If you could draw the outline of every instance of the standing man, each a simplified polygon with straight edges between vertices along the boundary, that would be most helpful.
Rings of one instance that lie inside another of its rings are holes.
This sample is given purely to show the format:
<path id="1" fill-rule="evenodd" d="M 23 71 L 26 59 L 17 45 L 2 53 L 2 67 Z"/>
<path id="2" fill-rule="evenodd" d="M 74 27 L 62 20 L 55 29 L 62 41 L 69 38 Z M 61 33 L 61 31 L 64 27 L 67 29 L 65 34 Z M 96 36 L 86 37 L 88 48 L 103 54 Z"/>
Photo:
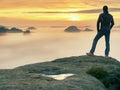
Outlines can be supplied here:
<path id="1" fill-rule="evenodd" d="M 109 15 L 108 8 L 107 6 L 103 6 L 103 13 L 99 15 L 99 17 L 97 23 L 97 34 L 94 39 L 93 42 L 92 47 L 89 53 L 85 53 L 89 56 L 93 56 L 94 54 L 95 49 L 98 41 L 102 36 L 105 36 L 106 47 L 105 52 L 105 56 L 109 56 L 110 46 L 110 42 L 109 44 L 110 40 L 110 32 L 114 24 L 114 20 L 112 15 L 110 13 Z"/>

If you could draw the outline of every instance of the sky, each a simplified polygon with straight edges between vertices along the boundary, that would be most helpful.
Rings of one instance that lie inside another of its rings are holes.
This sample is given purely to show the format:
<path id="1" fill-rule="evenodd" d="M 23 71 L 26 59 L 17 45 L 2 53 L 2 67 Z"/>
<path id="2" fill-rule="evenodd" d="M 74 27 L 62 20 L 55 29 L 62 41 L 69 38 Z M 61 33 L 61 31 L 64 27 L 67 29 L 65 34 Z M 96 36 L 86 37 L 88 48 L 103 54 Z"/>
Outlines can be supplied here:
<path id="1" fill-rule="evenodd" d="M 119 14 L 120 9 L 119 2 L 120 4 L 120 0 L 1 0 L 0 3 L 0 24 L 3 25 L 13 26 L 16 25 L 20 26 L 21 25 L 33 25 L 31 24 L 40 25 L 54 25 L 57 23 L 58 25 L 62 23 L 62 24 L 66 24 L 67 23 L 68 25 L 73 23 L 76 24 L 86 24 L 86 23 L 90 26 L 92 21 L 94 25 L 95 23 L 95 22 L 98 17 L 99 13 L 103 12 L 102 11 L 102 7 L 107 4 L 110 9 L 109 11 L 110 11 L 116 20 L 117 24 L 118 25 L 119 25 L 120 13 Z M 91 22 L 88 22 L 89 21 Z"/>
<path id="2" fill-rule="evenodd" d="M 23 27 L 32 27 L 30 26 L 36 27 L 39 31 L 40 32 L 29 34 L 31 35 L 24 35 L 20 34 L 21 36 L 14 34 L 7 35 L 4 37 L 0 37 L 1 42 L 0 45 L 1 49 L 0 51 L 2 52 L 0 57 L 2 61 L 2 66 L 7 65 L 8 68 L 10 64 L 11 65 L 15 64 L 15 62 L 17 62 L 16 66 L 17 65 L 29 63 L 33 63 L 35 60 L 40 60 L 40 58 L 46 58 L 46 60 L 55 56 L 55 58 L 62 57 L 66 55 L 70 56 L 78 53 L 78 55 L 86 53 L 86 49 L 90 48 L 91 41 L 93 37 L 94 32 L 92 33 L 88 33 L 89 36 L 90 34 L 90 38 L 83 33 L 79 33 L 75 34 L 71 33 L 61 33 L 65 29 L 57 28 L 45 28 L 43 27 L 60 26 L 65 26 L 65 28 L 72 25 L 79 26 L 80 30 L 85 30 L 80 27 L 85 28 L 87 27 L 96 31 L 96 22 L 100 13 L 102 13 L 102 7 L 106 4 L 109 8 L 110 14 L 112 14 L 114 18 L 115 22 L 115 26 L 113 27 L 118 27 L 119 30 L 120 26 L 120 0 L 0 0 L 0 25 L 8 27 L 15 27 L 19 28 Z M 119 57 L 118 46 L 120 45 L 118 41 L 119 41 L 120 32 L 114 35 L 115 36 L 112 40 L 111 46 L 116 48 L 111 48 L 112 55 L 116 55 L 116 57 Z M 102 44 L 99 45 L 101 46 L 97 51 L 101 53 Z M 66 52 L 63 52 L 64 49 L 66 49 Z M 23 28 L 21 29 L 24 30 Z M 86 47 L 84 46 L 87 45 Z M 74 48 L 71 47 L 76 47 Z M 116 53 L 113 52 L 118 52 Z M 8 64 L 5 63 L 7 62 Z"/>

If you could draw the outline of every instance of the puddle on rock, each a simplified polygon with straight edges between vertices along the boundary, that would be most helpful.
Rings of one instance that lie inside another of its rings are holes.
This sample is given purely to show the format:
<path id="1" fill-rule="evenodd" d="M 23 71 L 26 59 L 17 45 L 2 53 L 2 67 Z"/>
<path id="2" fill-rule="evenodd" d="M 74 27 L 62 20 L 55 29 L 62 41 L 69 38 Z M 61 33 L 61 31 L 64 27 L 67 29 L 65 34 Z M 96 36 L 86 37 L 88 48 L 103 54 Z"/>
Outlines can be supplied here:
<path id="1" fill-rule="evenodd" d="M 75 75 L 73 74 L 69 74 L 71 73 L 67 74 L 63 74 L 53 75 L 48 75 L 42 74 L 40 75 L 44 76 L 56 79 L 57 80 L 63 80 L 68 77 Z"/>

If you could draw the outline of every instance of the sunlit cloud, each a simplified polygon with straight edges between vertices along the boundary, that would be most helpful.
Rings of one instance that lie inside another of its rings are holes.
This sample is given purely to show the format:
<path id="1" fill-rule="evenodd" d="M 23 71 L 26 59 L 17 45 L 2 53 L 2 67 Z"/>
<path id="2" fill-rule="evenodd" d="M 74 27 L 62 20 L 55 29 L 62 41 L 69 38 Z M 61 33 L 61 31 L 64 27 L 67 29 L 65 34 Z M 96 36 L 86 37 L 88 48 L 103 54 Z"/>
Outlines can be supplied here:
<path id="1" fill-rule="evenodd" d="M 103 5 L 107 5 L 111 7 L 119 7 L 120 0 L 96 0 L 98 1 L 94 0 L 1 0 L 0 3 L 0 9 L 7 9 L 22 8 L 35 8 L 50 9 L 61 9 L 72 8 L 70 9 L 74 8 L 79 9 L 83 9 L 88 8 L 86 9 L 92 8 L 96 8 L 96 6 L 98 7 L 102 7 Z"/>
<path id="2" fill-rule="evenodd" d="M 40 11 L 26 12 L 22 12 L 25 13 L 32 13 L 30 14 L 35 13 L 37 13 L 35 14 L 40 13 L 98 13 L 102 12 L 102 9 L 90 9 L 92 10 L 88 10 L 74 11 Z M 114 12 L 120 12 L 120 8 L 110 8 L 109 11 Z"/>
<path id="3" fill-rule="evenodd" d="M 110 11 L 116 12 L 120 11 L 119 5 L 120 1 L 120 0 L 98 0 L 100 1 L 92 0 L 28 0 L 30 1 L 26 0 L 1 0 L 0 3 L 0 12 L 3 13 L 32 13 L 30 14 L 34 13 L 38 14 L 36 13 L 97 13 L 101 12 L 101 9 L 103 5 L 107 5 L 109 6 L 111 10 Z"/>
<path id="4" fill-rule="evenodd" d="M 1 23 L 5 23 L 5 24 L 9 22 L 10 24 L 14 22 L 19 24 L 21 20 L 22 21 L 24 22 L 25 20 L 27 21 L 32 20 L 32 24 L 34 21 L 34 23 L 40 21 L 58 21 L 77 21 L 94 20 L 95 22 L 100 12 L 101 14 L 103 5 L 109 5 L 107 6 L 111 9 L 108 11 L 113 12 L 115 18 L 119 19 L 120 13 L 120 8 L 119 6 L 120 0 L 1 0 L 0 3 L 0 13 Z"/>

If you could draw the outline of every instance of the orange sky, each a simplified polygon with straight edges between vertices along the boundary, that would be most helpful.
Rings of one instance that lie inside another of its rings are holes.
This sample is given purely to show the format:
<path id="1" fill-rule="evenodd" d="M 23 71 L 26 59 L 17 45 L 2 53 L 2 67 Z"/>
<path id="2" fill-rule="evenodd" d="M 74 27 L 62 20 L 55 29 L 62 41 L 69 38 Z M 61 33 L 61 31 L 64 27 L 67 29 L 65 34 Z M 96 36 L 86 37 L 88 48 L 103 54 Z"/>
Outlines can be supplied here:
<path id="1" fill-rule="evenodd" d="M 120 10 L 119 4 L 120 2 L 119 0 L 1 0 L 0 5 L 0 20 L 1 18 L 0 24 L 5 24 L 12 25 L 11 23 L 12 21 L 13 25 L 25 22 L 26 23 L 31 23 L 29 22 L 36 23 L 46 21 L 66 21 L 81 21 L 79 22 L 91 20 L 96 20 L 100 12 L 101 14 L 102 10 L 101 10 L 103 5 L 108 5 L 111 9 L 112 12 L 115 17 L 115 18 L 119 18 L 120 14 L 119 12 Z"/>

